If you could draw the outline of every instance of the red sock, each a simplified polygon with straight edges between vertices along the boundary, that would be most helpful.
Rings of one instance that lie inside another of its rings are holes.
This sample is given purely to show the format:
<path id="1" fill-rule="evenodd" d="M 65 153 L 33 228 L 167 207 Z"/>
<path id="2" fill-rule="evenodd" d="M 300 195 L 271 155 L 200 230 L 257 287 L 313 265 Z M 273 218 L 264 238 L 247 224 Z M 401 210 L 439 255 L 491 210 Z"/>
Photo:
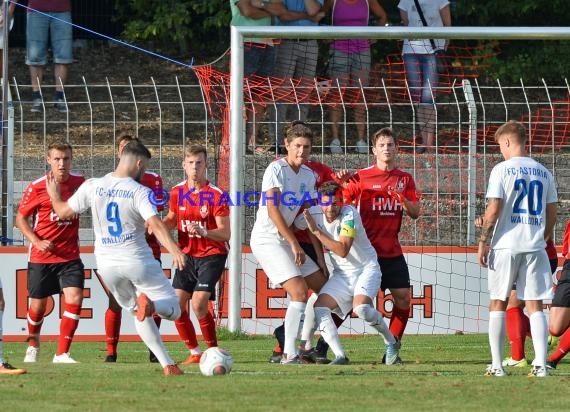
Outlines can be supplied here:
<path id="1" fill-rule="evenodd" d="M 570 350 L 570 326 L 562 335 L 559 340 L 558 346 L 555 351 L 548 359 L 548 361 L 552 361 L 558 363 Z"/>
<path id="2" fill-rule="evenodd" d="M 217 346 L 216 327 L 214 319 L 211 313 L 208 311 L 207 315 L 200 319 L 199 320 L 200 328 L 205 342 L 208 348 Z"/>
<path id="3" fill-rule="evenodd" d="M 195 349 L 198 345 L 195 329 L 189 317 L 188 311 L 184 310 L 179 318 L 175 321 L 175 325 L 180 337 L 185 345 L 190 349 Z"/>
<path id="4" fill-rule="evenodd" d="M 522 309 L 518 307 L 514 307 L 506 310 L 506 330 L 511 346 L 511 356 L 513 360 L 521 360 L 525 358 L 525 348 L 526 330 L 525 317 L 530 328 L 529 320 L 525 315 Z"/>
<path id="5" fill-rule="evenodd" d="M 39 347 L 39 338 L 44 317 L 44 313 L 38 313 L 34 312 L 30 307 L 28 310 L 27 318 L 28 332 L 29 330 L 28 341 L 30 346 Z"/>
<path id="6" fill-rule="evenodd" d="M 108 308 L 105 313 L 105 329 L 107 349 L 107 355 L 116 355 L 117 351 L 117 346 L 119 341 L 122 316 L 122 311 L 120 310 L 116 312 Z"/>
<path id="7" fill-rule="evenodd" d="M 60 324 L 60 333 L 58 347 L 56 355 L 60 355 L 68 352 L 78 325 L 80 317 L 81 305 L 65 303 L 65 309 Z"/>
<path id="8" fill-rule="evenodd" d="M 154 312 L 153 317 L 154 321 L 158 329 L 159 328 L 160 330 L 161 322 L 162 318 L 157 314 L 155 313 Z"/>
<path id="9" fill-rule="evenodd" d="M 394 305 L 390 321 L 390 326 L 389 328 L 392 334 L 400 340 L 402 337 L 409 318 L 409 308 L 405 309 L 402 309 Z"/>

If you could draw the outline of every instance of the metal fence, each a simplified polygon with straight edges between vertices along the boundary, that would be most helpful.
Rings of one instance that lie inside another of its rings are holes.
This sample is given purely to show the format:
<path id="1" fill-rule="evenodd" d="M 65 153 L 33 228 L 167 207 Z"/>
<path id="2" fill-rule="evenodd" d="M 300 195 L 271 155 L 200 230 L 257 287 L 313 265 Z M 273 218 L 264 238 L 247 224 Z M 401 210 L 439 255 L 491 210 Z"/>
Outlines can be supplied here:
<path id="1" fill-rule="evenodd" d="M 402 242 L 415 245 L 469 245 L 467 213 L 468 162 L 467 143 L 472 130 L 470 122 L 474 121 L 477 143 L 477 166 L 481 172 L 476 183 L 477 211 L 482 213 L 487 174 L 500 157 L 493 141 L 493 131 L 507 119 L 516 119 L 524 122 L 530 132 L 530 151 L 553 171 L 557 179 L 561 205 L 557 228 L 557 241 L 561 239 L 568 213 L 570 167 L 567 154 L 570 148 L 570 89 L 566 82 L 559 85 L 535 84 L 501 85 L 500 81 L 483 86 L 475 80 L 472 84 L 474 104 L 478 115 L 473 120 L 463 86 L 456 82 L 436 103 L 439 151 L 435 155 L 420 155 L 413 152 L 413 137 L 417 129 L 414 109 L 409 103 L 384 100 L 367 104 L 367 130 L 373 131 L 385 126 L 392 126 L 401 138 L 401 167 L 413 173 L 424 200 L 421 220 L 405 223 Z M 45 155 L 47 145 L 54 139 L 65 139 L 74 146 L 74 169 L 88 177 L 102 175 L 112 170 L 116 163 L 116 138 L 119 132 L 126 131 L 138 135 L 153 151 L 151 168 L 162 175 L 167 189 L 185 178 L 180 164 L 185 144 L 197 142 L 206 145 L 212 158 L 209 178 L 215 183 L 220 169 L 228 166 L 216 163 L 223 125 L 215 106 L 227 103 L 208 100 L 198 82 L 182 84 L 177 77 L 171 84 L 156 84 L 151 77 L 146 84 L 87 84 L 66 85 L 65 90 L 69 113 L 58 113 L 46 97 L 44 113 L 31 113 L 30 87 L 14 77 L 11 81 L 13 117 L 13 181 L 2 186 L 2 233 L 11 244 L 23 244 L 22 235 L 12 227 L 13 218 L 23 191 L 28 183 L 46 172 Z M 327 103 L 312 104 L 310 114 L 317 137 L 317 143 L 314 148 L 315 158 L 337 168 L 355 169 L 368 165 L 372 159 L 369 154 L 355 153 L 347 149 L 343 154 L 330 154 L 327 145 L 330 124 L 326 115 Z M 264 169 L 275 156 L 246 154 L 244 190 L 258 190 Z M 248 242 L 255 211 L 254 207 L 245 207 L 244 240 Z M 93 239 L 89 217 L 82 219 L 82 243 L 90 245 Z M 351 130 L 355 127 L 350 116 L 345 116 L 341 128 Z M 4 164 L 1 172 L 7 175 L 9 164 Z M 51 96 L 50 89 L 43 88 L 44 96 Z M 269 118 L 263 121 L 270 127 L 273 121 Z"/>

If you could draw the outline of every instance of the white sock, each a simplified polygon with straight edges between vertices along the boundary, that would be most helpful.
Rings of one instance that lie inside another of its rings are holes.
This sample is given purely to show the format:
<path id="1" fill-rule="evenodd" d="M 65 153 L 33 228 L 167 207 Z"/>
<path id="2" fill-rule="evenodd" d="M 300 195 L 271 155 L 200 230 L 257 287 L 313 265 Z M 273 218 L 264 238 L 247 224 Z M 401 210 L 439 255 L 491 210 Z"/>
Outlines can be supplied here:
<path id="1" fill-rule="evenodd" d="M 5 361 L 3 357 L 3 329 L 2 322 L 4 310 L 0 310 L 0 363 L 4 363 Z"/>
<path id="2" fill-rule="evenodd" d="M 284 320 L 285 328 L 284 346 L 283 351 L 289 358 L 297 355 L 296 340 L 306 305 L 306 302 L 291 301 L 288 306 Z"/>
<path id="3" fill-rule="evenodd" d="M 178 298 L 169 298 L 167 299 L 161 299 L 153 301 L 155 312 L 162 318 L 173 321 L 179 318 L 181 313 L 180 302 L 179 304 Z"/>
<path id="4" fill-rule="evenodd" d="M 384 344 L 392 344 L 396 342 L 395 338 L 387 326 L 381 313 L 376 310 L 372 305 L 368 304 L 361 304 L 354 308 L 354 313 L 366 322 L 380 333 L 384 340 Z"/>
<path id="5" fill-rule="evenodd" d="M 535 353 L 535 359 L 533 363 L 534 366 L 545 366 L 546 362 L 548 341 L 548 329 L 546 317 L 543 311 L 537 311 L 530 315 L 530 326 L 533 345 Z"/>
<path id="6" fill-rule="evenodd" d="M 488 331 L 492 360 L 492 368 L 498 369 L 502 368 L 503 349 L 506 332 L 506 328 L 505 311 L 490 311 L 489 314 L 489 326 L 488 324 L 489 332 Z"/>
<path id="7" fill-rule="evenodd" d="M 306 305 L 304 313 L 304 319 L 303 326 L 300 337 L 302 345 L 304 342 L 304 350 L 310 350 L 313 346 L 313 339 L 316 326 L 315 319 L 314 304 L 318 297 L 316 293 L 313 293 L 309 298 Z"/>
<path id="8" fill-rule="evenodd" d="M 346 357 L 340 341 L 338 333 L 338 329 L 335 324 L 332 318 L 331 310 L 326 307 L 316 307 L 314 308 L 321 335 L 324 339 L 329 345 L 330 349 L 332 350 L 336 357 Z"/>
<path id="9" fill-rule="evenodd" d="M 173 364 L 175 363 L 169 355 L 166 350 L 160 336 L 159 330 L 152 317 L 147 317 L 141 322 L 134 317 L 135 326 L 138 333 L 146 345 L 155 355 L 162 367 Z"/>

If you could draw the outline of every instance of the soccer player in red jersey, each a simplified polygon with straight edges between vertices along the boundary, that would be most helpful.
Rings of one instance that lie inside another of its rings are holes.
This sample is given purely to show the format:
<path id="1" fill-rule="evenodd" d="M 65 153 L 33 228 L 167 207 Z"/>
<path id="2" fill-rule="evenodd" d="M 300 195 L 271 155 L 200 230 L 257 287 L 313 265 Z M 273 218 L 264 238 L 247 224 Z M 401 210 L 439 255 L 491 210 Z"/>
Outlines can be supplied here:
<path id="1" fill-rule="evenodd" d="M 109 305 L 105 313 L 105 326 L 106 340 L 107 344 L 105 362 L 116 362 L 117 356 L 117 348 L 120 336 L 120 332 L 122 317 L 122 308 L 117 302 L 112 293 L 108 293 Z M 158 212 L 164 211 L 164 207 L 162 203 L 163 199 L 163 182 L 161 176 L 151 171 L 146 171 L 141 178 L 140 184 L 153 190 L 157 204 L 155 205 Z M 125 146 L 132 141 L 139 141 L 139 139 L 128 134 L 120 134 L 117 140 L 117 151 L 119 160 Z M 160 262 L 161 254 L 161 247 L 155 236 L 147 233 L 146 237 L 148 245 L 151 247 L 154 258 Z M 152 314 L 157 327 L 160 327 L 161 321 L 161 317 L 156 314 Z M 152 352 L 149 352 L 149 361 L 158 364 L 158 360 Z"/>
<path id="2" fill-rule="evenodd" d="M 369 167 L 358 171 L 343 189 L 343 200 L 350 202 L 354 202 L 358 209 L 368 236 L 377 253 L 382 275 L 381 291 L 389 289 L 394 299 L 394 305 L 390 322 L 390 332 L 401 341 L 408 320 L 410 308 L 410 276 L 398 237 L 404 211 L 412 219 L 419 218 L 420 208 L 413 176 L 396 167 L 398 145 L 390 128 L 384 128 L 373 134 L 371 141 L 376 163 Z"/>
<path id="3" fill-rule="evenodd" d="M 561 274 L 556 287 L 549 315 L 549 331 L 552 336 L 560 337 L 557 347 L 553 353 L 548 357 L 546 365 L 548 369 L 555 369 L 560 360 L 570 351 L 570 221 L 568 221 L 566 227 L 563 240 L 562 253 L 565 260 Z"/>
<path id="4" fill-rule="evenodd" d="M 175 186 L 170 192 L 169 213 L 163 220 L 169 229 L 178 228 L 178 245 L 188 257 L 185 268 L 181 270 L 176 270 L 173 281 L 173 286 L 180 300 L 182 314 L 175 322 L 179 335 L 190 351 L 190 355 L 182 364 L 199 363 L 202 352 L 198 344 L 195 330 L 188 313 L 188 304 L 191 299 L 192 309 L 198 320 L 203 337 L 208 348 L 217 346 L 216 325 L 212 314 L 209 310 L 209 300 L 215 300 L 215 287 L 224 270 L 228 251 L 228 242 L 230 238 L 229 209 L 228 199 L 224 199 L 224 192 L 209 182 L 206 178 L 208 163 L 206 148 L 199 146 L 191 146 L 186 149 L 182 166 L 187 176 L 186 180 Z"/>
<path id="5" fill-rule="evenodd" d="M 69 354 L 69 349 L 80 318 L 84 284 L 84 268 L 80 259 L 79 246 L 79 220 L 77 216 L 63 220 L 59 219 L 54 211 L 46 189 L 47 174 L 28 185 L 18 210 L 16 218 L 16 225 L 29 242 L 28 285 L 28 294 L 31 299 L 27 314 L 29 335 L 28 339 L 29 345 L 23 362 L 37 362 L 40 349 L 40 333 L 49 296 L 63 292 L 64 297 L 63 302 L 64 310 L 60 325 L 60 334 L 58 347 L 52 363 L 77 363 Z M 72 157 L 72 147 L 66 142 L 56 142 L 49 145 L 47 153 L 47 162 L 50 166 L 50 172 L 60 185 L 62 198 L 66 200 L 75 192 L 84 181 L 84 177 L 71 173 Z M 33 217 L 33 227 L 29 221 L 29 217 Z"/>

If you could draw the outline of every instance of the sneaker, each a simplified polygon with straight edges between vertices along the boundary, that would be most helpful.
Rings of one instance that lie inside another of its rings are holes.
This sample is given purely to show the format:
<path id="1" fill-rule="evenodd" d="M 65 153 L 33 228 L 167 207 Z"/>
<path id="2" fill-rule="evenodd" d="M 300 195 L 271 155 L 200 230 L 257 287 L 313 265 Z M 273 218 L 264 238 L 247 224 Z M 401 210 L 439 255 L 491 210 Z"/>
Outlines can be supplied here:
<path id="1" fill-rule="evenodd" d="M 71 358 L 69 352 L 59 355 L 55 354 L 53 358 L 53 363 L 64 363 L 69 364 L 80 363 Z"/>
<path id="2" fill-rule="evenodd" d="M 116 363 L 117 357 L 117 355 L 115 354 L 113 355 L 107 355 L 105 358 L 104 362 L 109 363 Z"/>
<path id="3" fill-rule="evenodd" d="M 292 357 L 289 357 L 285 354 L 283 354 L 281 360 L 280 359 L 280 364 L 285 365 L 285 364 L 289 365 L 294 364 L 301 364 L 303 363 L 299 357 L 299 356 L 296 355 Z"/>
<path id="4" fill-rule="evenodd" d="M 34 98 L 32 102 L 31 112 L 36 113 L 43 113 L 44 109 L 43 106 L 43 102 L 41 98 Z"/>
<path id="5" fill-rule="evenodd" d="M 149 350 L 149 362 L 152 363 L 159 363 L 159 362 L 156 356 L 153 352 Z"/>
<path id="6" fill-rule="evenodd" d="M 363 140 L 358 140 L 356 143 L 356 152 L 360 154 L 367 154 L 368 152 L 368 147 L 367 143 Z"/>
<path id="7" fill-rule="evenodd" d="M 37 362 L 39 355 L 40 351 L 40 347 L 29 346 L 26 351 L 26 354 L 23 362 L 26 363 L 33 363 Z"/>
<path id="8" fill-rule="evenodd" d="M 315 360 L 315 363 L 318 364 L 327 364 L 331 363 L 331 360 L 326 357 L 318 356 L 317 356 Z"/>
<path id="9" fill-rule="evenodd" d="M 547 359 L 546 364 L 546 368 L 552 370 L 552 369 L 556 369 L 557 365 L 557 362 L 553 361 L 548 361 Z"/>
<path id="10" fill-rule="evenodd" d="M 515 360 L 511 357 L 507 358 L 505 358 L 502 362 L 502 366 L 504 367 L 508 366 L 509 367 L 526 367 L 529 365 L 528 364 L 527 360 L 523 358 L 522 360 Z"/>
<path id="11" fill-rule="evenodd" d="M 202 353 L 198 354 L 191 354 L 186 360 L 181 363 L 185 365 L 194 364 L 199 364 L 202 356 Z"/>
<path id="12" fill-rule="evenodd" d="M 329 365 L 345 365 L 349 364 L 349 360 L 347 357 L 343 356 L 337 356 L 336 358 L 329 363 Z"/>
<path id="13" fill-rule="evenodd" d="M 316 363 L 317 355 L 317 354 L 313 348 L 312 348 L 308 350 L 304 350 L 300 349 L 299 352 L 299 356 L 302 361 L 306 363 L 310 363 L 312 364 Z"/>
<path id="14" fill-rule="evenodd" d="M 137 311 L 136 315 L 137 319 L 142 322 L 146 318 L 152 316 L 152 313 L 154 313 L 154 305 L 152 301 L 142 292 L 136 299 L 137 305 Z"/>
<path id="15" fill-rule="evenodd" d="M 282 352 L 273 351 L 273 352 L 269 359 L 269 363 L 280 363 L 282 359 Z"/>
<path id="16" fill-rule="evenodd" d="M 548 372 L 548 368 L 545 366 L 533 366 L 533 367 L 529 374 L 528 373 L 528 377 L 547 377 L 549 373 Z"/>
<path id="17" fill-rule="evenodd" d="M 393 365 L 399 363 L 401 363 L 401 359 L 399 357 L 399 351 L 401 347 L 401 345 L 400 341 L 396 338 L 396 340 L 394 343 L 386 345 L 386 352 L 383 358 L 383 362 L 387 365 Z"/>
<path id="18" fill-rule="evenodd" d="M 168 365 L 163 368 L 164 374 L 166 376 L 178 375 L 182 375 L 185 373 L 175 364 L 171 365 Z"/>
<path id="19" fill-rule="evenodd" d="M 13 367 L 13 366 L 6 362 L 2 362 L 4 363 L 0 363 L 0 374 L 17 375 L 24 374 L 27 372 L 26 369 L 18 368 Z"/>
<path id="20" fill-rule="evenodd" d="M 66 113 L 69 111 L 66 103 L 64 99 L 60 98 L 56 98 L 54 104 L 54 108 L 61 113 Z"/>
<path id="21" fill-rule="evenodd" d="M 500 368 L 493 368 L 490 364 L 487 368 L 484 376 L 504 377 L 507 376 L 507 375 L 502 367 Z"/>
<path id="22" fill-rule="evenodd" d="M 331 154 L 341 154 L 342 152 L 342 150 L 339 139 L 337 138 L 336 138 L 332 140 L 329 146 Z"/>

